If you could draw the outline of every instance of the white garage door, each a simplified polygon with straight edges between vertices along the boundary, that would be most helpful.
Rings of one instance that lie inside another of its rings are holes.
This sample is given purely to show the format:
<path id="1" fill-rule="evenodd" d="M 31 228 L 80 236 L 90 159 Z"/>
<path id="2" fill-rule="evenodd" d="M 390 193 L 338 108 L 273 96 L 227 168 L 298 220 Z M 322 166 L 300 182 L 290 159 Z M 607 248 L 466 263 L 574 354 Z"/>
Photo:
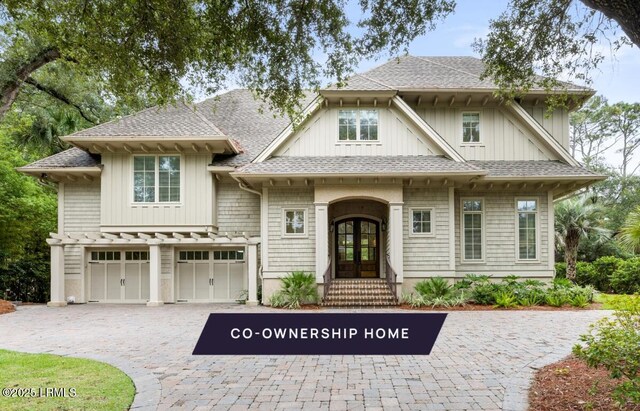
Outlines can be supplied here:
<path id="1" fill-rule="evenodd" d="M 243 250 L 219 250 L 214 251 L 200 250 L 178 251 L 178 258 L 176 274 L 176 293 L 178 302 L 232 302 L 239 298 L 245 288 L 245 262 Z"/>
<path id="2" fill-rule="evenodd" d="M 89 302 L 112 302 L 143 303 L 149 300 L 149 255 L 147 251 L 91 251 L 90 256 L 88 278 Z"/>

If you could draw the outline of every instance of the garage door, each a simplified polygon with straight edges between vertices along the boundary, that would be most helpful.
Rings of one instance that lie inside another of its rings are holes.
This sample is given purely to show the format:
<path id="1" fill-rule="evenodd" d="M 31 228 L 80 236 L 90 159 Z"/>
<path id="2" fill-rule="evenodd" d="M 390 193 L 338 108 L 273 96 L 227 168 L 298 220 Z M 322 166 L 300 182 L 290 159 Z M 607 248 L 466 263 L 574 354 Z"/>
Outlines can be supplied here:
<path id="1" fill-rule="evenodd" d="M 90 252 L 88 279 L 89 302 L 110 302 L 143 303 L 149 300 L 149 255 L 147 251 L 94 251 Z"/>
<path id="2" fill-rule="evenodd" d="M 245 288 L 245 262 L 243 250 L 217 250 L 213 251 L 203 250 L 185 250 L 178 252 L 178 257 L 176 275 L 176 292 L 178 302 L 232 302 L 239 298 Z"/>

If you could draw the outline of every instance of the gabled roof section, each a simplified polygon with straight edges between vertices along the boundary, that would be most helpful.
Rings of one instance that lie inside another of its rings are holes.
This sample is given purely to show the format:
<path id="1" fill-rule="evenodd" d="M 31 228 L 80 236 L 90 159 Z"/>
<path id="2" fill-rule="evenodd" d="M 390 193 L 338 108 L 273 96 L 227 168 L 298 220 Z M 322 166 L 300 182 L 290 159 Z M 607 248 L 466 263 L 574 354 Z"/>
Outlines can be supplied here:
<path id="1" fill-rule="evenodd" d="M 507 180 L 514 179 L 537 179 L 550 177 L 575 178 L 582 178 L 596 180 L 601 180 L 606 178 L 606 176 L 600 175 L 589 170 L 581 166 L 576 166 L 568 165 L 559 161 L 474 161 L 467 162 L 470 164 L 486 171 L 487 172 L 486 179 L 503 179 Z"/>
<path id="2" fill-rule="evenodd" d="M 119 118 L 72 134 L 64 138 L 68 141 L 81 140 L 82 137 L 169 137 L 177 138 L 184 137 L 219 137 L 224 135 L 218 127 L 199 112 L 197 106 L 189 105 L 180 101 L 176 106 L 169 106 L 164 108 L 154 107 L 143 110 L 137 113 Z"/>
<path id="3" fill-rule="evenodd" d="M 93 155 L 79 148 L 74 147 L 69 149 L 45 158 L 39 160 L 19 168 L 20 170 L 33 169 L 75 168 L 98 167 L 100 166 L 100 155 Z"/>

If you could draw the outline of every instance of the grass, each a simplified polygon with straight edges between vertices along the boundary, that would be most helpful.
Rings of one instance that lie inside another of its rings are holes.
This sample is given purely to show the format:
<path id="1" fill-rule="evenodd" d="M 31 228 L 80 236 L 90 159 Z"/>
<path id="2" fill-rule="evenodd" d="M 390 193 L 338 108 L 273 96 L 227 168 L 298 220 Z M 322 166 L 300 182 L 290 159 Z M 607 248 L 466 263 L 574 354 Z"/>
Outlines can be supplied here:
<path id="1" fill-rule="evenodd" d="M 622 304 L 625 299 L 640 299 L 640 295 L 633 295 L 615 294 L 595 293 L 594 298 L 594 302 L 602 303 L 602 309 L 609 310 L 613 310 L 618 308 Z"/>
<path id="2" fill-rule="evenodd" d="M 0 396 L 0 410 L 128 410 L 132 403 L 135 392 L 135 387 L 131 379 L 124 373 L 115 367 L 97 361 L 46 354 L 28 354 L 4 350 L 0 350 L 0 389 L 7 388 L 35 389 L 56 388 L 75 388 L 76 396 L 22 398 Z"/>

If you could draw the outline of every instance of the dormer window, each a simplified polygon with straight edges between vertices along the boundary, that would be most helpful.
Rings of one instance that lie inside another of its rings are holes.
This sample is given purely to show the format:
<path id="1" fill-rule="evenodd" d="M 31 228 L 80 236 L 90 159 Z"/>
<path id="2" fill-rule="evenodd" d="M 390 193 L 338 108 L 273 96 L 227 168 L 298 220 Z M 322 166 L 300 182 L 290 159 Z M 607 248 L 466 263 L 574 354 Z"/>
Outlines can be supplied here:
<path id="1" fill-rule="evenodd" d="M 463 143 L 480 143 L 480 112 L 466 112 L 462 114 L 462 131 Z"/>
<path id="2" fill-rule="evenodd" d="M 378 110 L 364 110 L 348 109 L 346 110 L 339 110 L 338 116 L 339 140 L 342 141 L 378 141 Z"/>

